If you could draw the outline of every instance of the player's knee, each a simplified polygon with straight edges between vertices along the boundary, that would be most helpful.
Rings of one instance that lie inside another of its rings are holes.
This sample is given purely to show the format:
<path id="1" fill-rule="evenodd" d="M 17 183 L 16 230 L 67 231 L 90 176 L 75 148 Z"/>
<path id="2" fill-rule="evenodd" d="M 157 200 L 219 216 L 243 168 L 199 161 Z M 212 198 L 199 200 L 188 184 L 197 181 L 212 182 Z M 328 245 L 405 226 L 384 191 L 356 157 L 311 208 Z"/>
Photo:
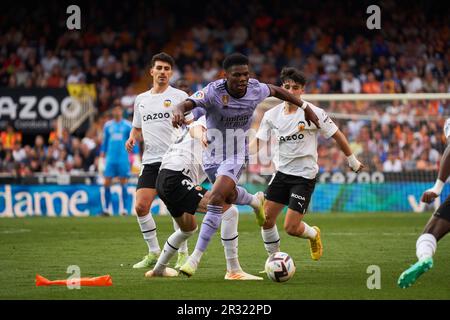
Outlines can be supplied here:
<path id="1" fill-rule="evenodd" d="M 148 214 L 150 210 L 150 205 L 142 201 L 143 202 L 137 202 L 135 206 L 135 209 L 138 216 L 142 216 Z"/>
<path id="2" fill-rule="evenodd" d="M 195 227 L 191 228 L 193 227 L 185 228 L 185 230 L 181 230 L 184 235 L 186 236 L 186 238 L 190 237 L 195 234 L 195 233 L 198 229 L 198 228 L 195 224 Z"/>
<path id="3" fill-rule="evenodd" d="M 212 191 L 208 204 L 209 205 L 223 206 L 225 203 L 225 197 L 220 193 Z"/>
<path id="4" fill-rule="evenodd" d="M 275 225 L 276 221 L 276 217 L 272 217 L 272 216 L 266 214 L 266 218 L 265 222 L 263 226 L 264 229 L 269 229 L 273 227 Z"/>

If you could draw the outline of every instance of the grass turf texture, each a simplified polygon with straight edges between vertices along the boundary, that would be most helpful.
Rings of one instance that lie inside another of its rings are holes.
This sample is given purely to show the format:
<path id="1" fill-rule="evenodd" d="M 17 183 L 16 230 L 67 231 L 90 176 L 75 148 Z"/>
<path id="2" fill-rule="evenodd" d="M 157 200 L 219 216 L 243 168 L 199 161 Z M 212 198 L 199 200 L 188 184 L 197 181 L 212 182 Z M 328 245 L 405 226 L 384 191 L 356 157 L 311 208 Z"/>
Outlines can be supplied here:
<path id="1" fill-rule="evenodd" d="M 262 281 L 224 281 L 225 265 L 223 249 L 218 234 L 213 238 L 197 272 L 192 278 L 179 277 L 171 279 L 144 279 L 145 269 L 132 269 L 132 265 L 146 253 L 147 247 L 143 241 L 135 217 L 44 218 L 0 219 L 0 299 L 221 299 L 396 299 L 450 299 L 450 289 L 448 264 L 450 260 L 450 237 L 443 238 L 438 245 L 434 268 L 422 276 L 413 287 L 406 289 L 397 288 L 396 282 L 402 271 L 415 261 L 415 243 L 430 215 L 425 214 L 309 214 L 305 220 L 311 225 L 317 225 L 321 228 L 325 254 L 318 263 L 310 259 L 308 241 L 292 237 L 282 231 L 282 220 L 280 216 L 278 223 L 281 239 L 281 250 L 290 254 L 296 263 L 297 271 L 293 278 L 285 283 L 275 283 L 266 278 Z M 241 215 L 239 229 L 239 257 L 244 270 L 254 274 L 263 269 L 267 256 L 253 215 Z M 66 270 L 69 265 L 79 265 L 82 277 L 110 274 L 113 280 L 113 287 L 83 287 L 79 290 L 69 290 L 65 287 L 35 287 L 34 281 L 36 272 L 51 280 L 67 278 Z M 366 270 L 371 264 L 381 267 L 381 290 L 369 290 L 366 285 L 369 275 Z M 168 217 L 156 217 L 159 241 L 161 246 L 172 231 L 172 220 Z M 198 233 L 188 243 L 192 252 Z M 176 257 L 171 262 L 171 267 L 175 263 Z"/>

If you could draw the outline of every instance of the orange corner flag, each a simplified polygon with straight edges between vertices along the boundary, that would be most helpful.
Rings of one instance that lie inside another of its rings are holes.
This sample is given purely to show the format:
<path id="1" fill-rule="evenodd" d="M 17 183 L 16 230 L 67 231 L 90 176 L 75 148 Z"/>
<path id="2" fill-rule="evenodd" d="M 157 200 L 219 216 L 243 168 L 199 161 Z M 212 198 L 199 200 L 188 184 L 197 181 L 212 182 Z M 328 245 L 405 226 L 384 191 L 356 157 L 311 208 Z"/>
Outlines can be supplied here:
<path id="1" fill-rule="evenodd" d="M 81 286 L 112 286 L 112 279 L 110 275 L 107 275 L 96 277 L 73 278 L 64 280 L 49 280 L 42 276 L 38 274 L 36 276 L 36 286 L 41 286 L 60 285 L 64 286 L 78 284 Z"/>

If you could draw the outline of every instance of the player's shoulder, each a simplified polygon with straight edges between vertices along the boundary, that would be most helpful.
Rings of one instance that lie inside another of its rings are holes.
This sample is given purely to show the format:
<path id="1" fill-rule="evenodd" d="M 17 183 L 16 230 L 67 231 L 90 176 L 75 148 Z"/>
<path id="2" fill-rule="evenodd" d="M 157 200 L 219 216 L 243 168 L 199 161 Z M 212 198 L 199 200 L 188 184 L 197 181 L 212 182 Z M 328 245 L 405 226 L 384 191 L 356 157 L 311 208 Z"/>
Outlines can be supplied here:
<path id="1" fill-rule="evenodd" d="M 209 83 L 208 86 L 212 89 L 216 91 L 226 91 L 226 80 L 224 79 L 219 79 Z"/>
<path id="2" fill-rule="evenodd" d="M 259 87 L 262 83 L 258 80 L 254 78 L 250 78 L 248 82 L 248 87 Z"/>
<path id="3" fill-rule="evenodd" d="M 110 127 L 114 122 L 115 121 L 111 119 L 111 120 L 106 121 L 104 125 L 105 128 Z"/>
<path id="4" fill-rule="evenodd" d="M 318 110 L 323 111 L 323 109 L 317 106 L 311 102 L 304 99 L 301 100 L 305 102 L 310 106 L 310 108 L 314 110 L 312 111 L 316 111 Z"/>
<path id="5" fill-rule="evenodd" d="M 124 124 L 125 125 L 129 127 L 132 127 L 132 122 L 128 121 L 130 120 L 125 119 L 122 120 Z"/>
<path id="6" fill-rule="evenodd" d="M 172 96 L 174 96 L 178 97 L 182 99 L 184 99 L 188 97 L 188 94 L 184 91 L 171 86 L 169 86 L 168 94 Z"/>
<path id="7" fill-rule="evenodd" d="M 265 112 L 264 116 L 267 117 L 273 118 L 277 116 L 278 115 L 283 112 L 284 108 L 284 102 L 281 103 L 273 107 L 269 110 Z"/>
<path id="8" fill-rule="evenodd" d="M 151 96 L 151 91 L 150 89 L 141 93 L 136 96 L 135 100 L 136 104 L 138 101 Z"/>
<path id="9" fill-rule="evenodd" d="M 312 103 L 303 99 L 301 99 L 305 102 L 306 102 L 313 111 L 315 113 L 319 116 L 325 117 L 327 116 L 327 112 L 323 108 L 319 107 Z"/>

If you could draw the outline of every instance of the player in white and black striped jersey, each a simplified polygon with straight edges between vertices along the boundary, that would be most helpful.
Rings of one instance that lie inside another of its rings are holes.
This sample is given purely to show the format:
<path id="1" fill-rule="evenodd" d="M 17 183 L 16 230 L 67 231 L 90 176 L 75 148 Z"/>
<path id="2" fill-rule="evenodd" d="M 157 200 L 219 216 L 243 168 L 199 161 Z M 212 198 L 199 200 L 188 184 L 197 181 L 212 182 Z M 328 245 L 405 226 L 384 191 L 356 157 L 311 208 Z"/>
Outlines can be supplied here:
<path id="1" fill-rule="evenodd" d="M 421 236 L 417 239 L 416 246 L 416 253 L 418 261 L 399 276 L 398 283 L 399 287 L 406 288 L 410 286 L 425 272 L 433 267 L 433 257 L 437 248 L 437 242 L 450 232 L 450 194 L 432 216 L 425 227 Z M 450 174 L 450 117 L 446 122 L 444 128 L 444 133 L 447 140 L 447 146 L 441 159 L 438 177 L 434 186 L 423 193 L 421 201 L 430 203 L 440 195 Z"/>
<path id="2" fill-rule="evenodd" d="M 322 254 L 322 245 L 319 227 L 311 227 L 303 221 L 315 186 L 315 179 L 318 172 L 317 155 L 318 135 L 321 134 L 327 138 L 332 137 L 337 143 L 347 157 L 351 169 L 356 172 L 364 167 L 353 154 L 346 138 L 323 109 L 316 107 L 312 103 L 304 101 L 304 104 L 308 104 L 319 118 L 320 129 L 306 121 L 303 109 L 286 102 L 281 103 L 265 113 L 255 139 L 252 143 L 252 149 L 256 146 L 260 147 L 261 141 L 267 143 L 272 135 L 277 140 L 278 154 L 274 162 L 277 169 L 273 176 L 265 193 L 266 200 L 264 207 L 266 221 L 261 231 L 266 250 L 269 254 L 279 251 L 280 239 L 276 224 L 276 219 L 286 205 L 288 206 L 284 227 L 288 235 L 309 239 L 311 250 L 311 255 L 314 260 L 318 260 Z M 299 98 L 303 92 L 306 80 L 303 74 L 295 68 L 284 68 L 281 73 L 282 86 L 291 93 Z"/>

